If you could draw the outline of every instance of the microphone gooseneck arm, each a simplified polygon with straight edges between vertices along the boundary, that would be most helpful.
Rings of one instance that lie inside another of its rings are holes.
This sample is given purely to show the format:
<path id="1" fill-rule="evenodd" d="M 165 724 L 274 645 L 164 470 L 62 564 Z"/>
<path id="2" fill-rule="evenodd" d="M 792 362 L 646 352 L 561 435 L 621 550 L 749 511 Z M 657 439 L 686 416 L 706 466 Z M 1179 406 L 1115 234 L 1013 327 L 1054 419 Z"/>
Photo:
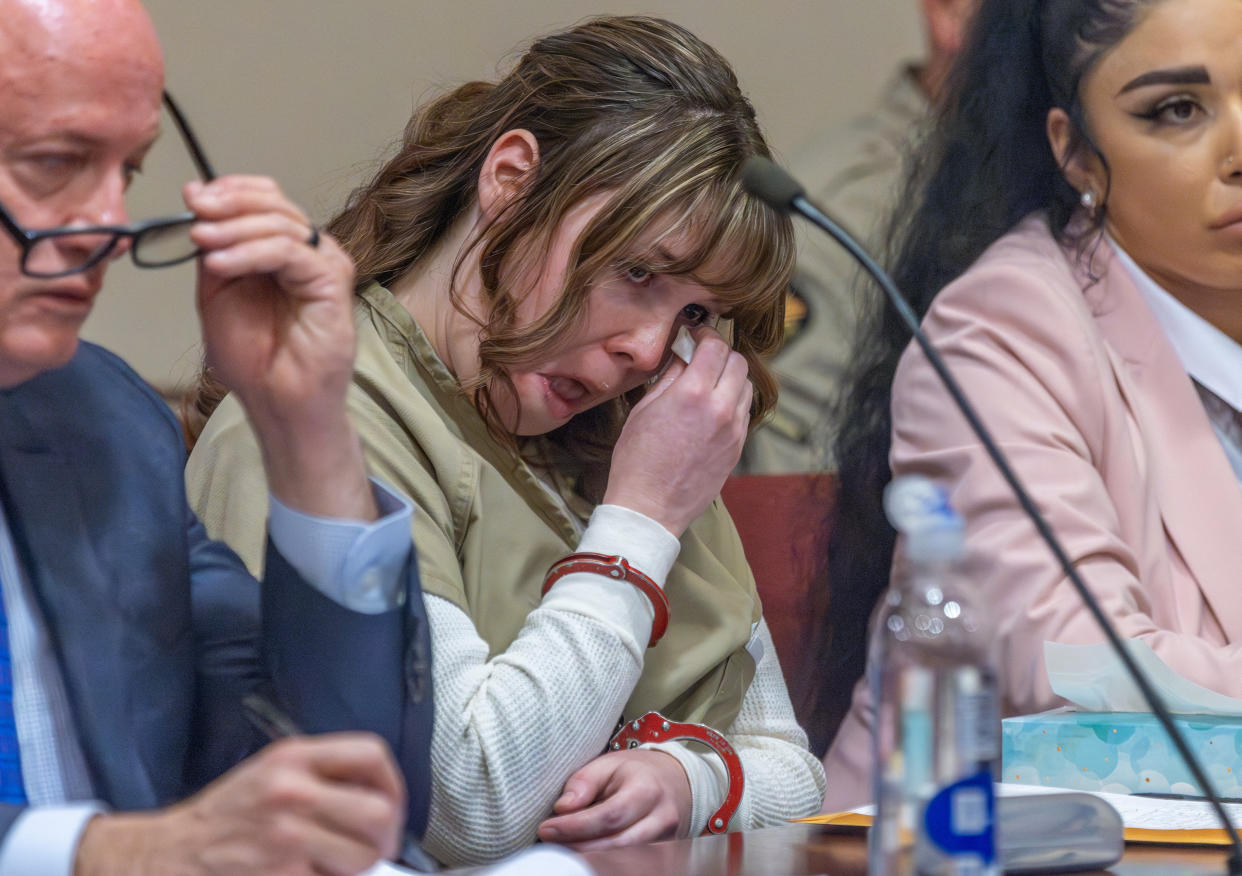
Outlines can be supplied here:
<path id="1" fill-rule="evenodd" d="M 843 246 L 879 285 L 931 364 L 937 375 L 1035 527 L 1124 665 L 1158 720 L 1164 728 L 1225 829 L 1231 848 L 1228 860 L 1228 870 L 1231 876 L 1242 876 L 1242 843 L 1213 785 L 1179 730 L 1161 697 L 1124 645 L 1118 633 L 1012 468 L 962 389 L 935 348 L 920 327 L 920 322 L 907 301 L 886 273 L 856 240 L 807 198 L 803 189 L 788 173 L 766 158 L 752 156 L 743 168 L 743 182 L 749 192 L 781 213 L 795 212 L 818 227 Z"/>

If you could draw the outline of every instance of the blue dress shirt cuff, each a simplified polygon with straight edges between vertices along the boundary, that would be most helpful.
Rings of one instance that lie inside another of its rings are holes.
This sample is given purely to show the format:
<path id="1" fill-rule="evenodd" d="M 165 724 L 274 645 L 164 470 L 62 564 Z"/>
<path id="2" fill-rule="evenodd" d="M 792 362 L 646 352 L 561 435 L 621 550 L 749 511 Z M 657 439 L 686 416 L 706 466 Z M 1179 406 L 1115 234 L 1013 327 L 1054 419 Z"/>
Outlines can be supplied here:
<path id="1" fill-rule="evenodd" d="M 0 850 L 0 876 L 25 876 L 36 873 L 46 876 L 72 876 L 79 839 L 86 825 L 94 816 L 108 811 L 104 804 L 92 801 L 84 803 L 26 808 L 15 820 L 6 835 Z"/>
<path id="2" fill-rule="evenodd" d="M 404 597 L 402 573 L 411 549 L 411 522 L 413 507 L 409 501 L 375 479 L 370 480 L 381 518 L 371 523 L 313 516 L 292 509 L 270 495 L 269 534 L 276 549 L 304 579 L 322 593 L 348 609 L 367 614 L 377 614 L 399 607 Z"/>

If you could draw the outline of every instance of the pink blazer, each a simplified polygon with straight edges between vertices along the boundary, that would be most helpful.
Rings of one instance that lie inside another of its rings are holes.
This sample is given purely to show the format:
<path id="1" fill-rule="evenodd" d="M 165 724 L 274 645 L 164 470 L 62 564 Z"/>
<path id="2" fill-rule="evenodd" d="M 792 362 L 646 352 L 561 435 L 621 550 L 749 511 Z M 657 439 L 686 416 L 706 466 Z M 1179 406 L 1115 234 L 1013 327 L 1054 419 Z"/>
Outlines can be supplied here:
<path id="1" fill-rule="evenodd" d="M 1123 637 L 1143 638 L 1174 670 L 1209 688 L 1242 698 L 1242 490 L 1183 366 L 1128 274 L 1103 241 L 1082 255 L 1057 245 L 1042 217 L 1030 216 L 989 248 L 969 270 L 938 295 L 923 324 Z M 1044 671 L 1043 642 L 1090 643 L 1104 638 L 916 346 L 902 356 L 893 386 L 893 473 L 920 473 L 944 484 L 967 525 L 968 569 L 994 617 L 1003 711 L 1006 715 L 1030 713 L 1057 706 Z M 828 811 L 870 800 L 870 713 L 868 693 L 860 683 L 850 712 L 827 755 Z"/>

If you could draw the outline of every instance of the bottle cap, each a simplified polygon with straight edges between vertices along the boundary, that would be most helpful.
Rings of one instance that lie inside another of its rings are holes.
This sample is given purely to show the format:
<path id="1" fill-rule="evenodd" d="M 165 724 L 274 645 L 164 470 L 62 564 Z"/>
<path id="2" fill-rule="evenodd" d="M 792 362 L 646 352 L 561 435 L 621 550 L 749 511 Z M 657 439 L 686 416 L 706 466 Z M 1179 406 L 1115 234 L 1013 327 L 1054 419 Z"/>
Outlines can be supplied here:
<path id="1" fill-rule="evenodd" d="M 928 478 L 918 475 L 906 475 L 893 480 L 884 490 L 884 507 L 889 521 L 906 539 L 905 549 L 908 557 L 915 561 L 951 561 L 960 558 L 964 552 L 964 527 L 962 519 L 949 505 L 945 492 Z"/>

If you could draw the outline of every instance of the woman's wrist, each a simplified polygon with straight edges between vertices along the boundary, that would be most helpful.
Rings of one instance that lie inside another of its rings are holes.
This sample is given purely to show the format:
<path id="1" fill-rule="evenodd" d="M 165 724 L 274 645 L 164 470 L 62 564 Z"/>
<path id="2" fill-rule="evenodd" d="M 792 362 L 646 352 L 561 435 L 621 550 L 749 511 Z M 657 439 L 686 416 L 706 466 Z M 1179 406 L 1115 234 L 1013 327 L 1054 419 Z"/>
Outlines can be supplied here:
<path id="1" fill-rule="evenodd" d="M 603 503 L 595 508 L 577 549 L 577 551 L 622 556 L 662 588 L 679 554 L 680 542 L 670 531 L 657 521 L 630 508 Z"/>
<path id="2" fill-rule="evenodd" d="M 560 559 L 550 567 L 546 575 L 542 591 L 543 596 L 561 579 L 572 574 L 586 573 L 598 575 L 609 580 L 631 584 L 649 601 L 653 613 L 650 637 L 646 647 L 654 647 L 666 632 L 670 616 L 670 604 L 662 588 L 643 572 L 635 567 L 622 556 L 587 552 L 576 552 Z"/>
<path id="3" fill-rule="evenodd" d="M 603 501 L 608 506 L 626 509 L 655 523 L 678 539 L 690 523 L 684 520 L 659 503 L 650 501 L 639 495 L 636 495 L 621 489 L 609 489 L 605 494 Z"/>

